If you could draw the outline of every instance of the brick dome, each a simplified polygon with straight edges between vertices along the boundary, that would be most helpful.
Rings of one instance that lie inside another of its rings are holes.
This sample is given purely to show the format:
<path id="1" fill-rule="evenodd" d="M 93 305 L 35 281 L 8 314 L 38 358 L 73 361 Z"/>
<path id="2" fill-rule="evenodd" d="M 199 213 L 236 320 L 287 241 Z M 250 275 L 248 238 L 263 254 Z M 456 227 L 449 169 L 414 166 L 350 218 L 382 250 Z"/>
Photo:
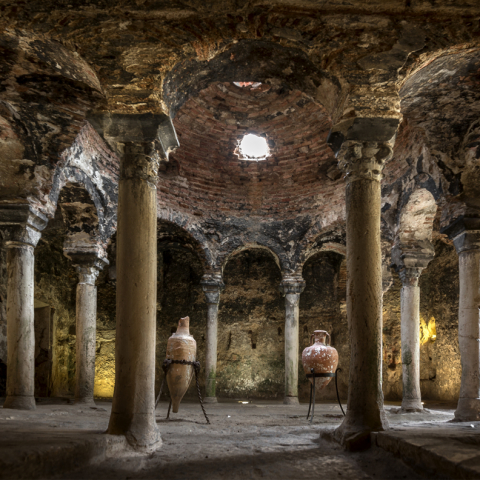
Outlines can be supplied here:
<path id="1" fill-rule="evenodd" d="M 179 138 L 180 146 L 161 167 L 158 192 L 160 205 L 169 206 L 182 210 L 187 210 L 201 216 L 209 212 L 281 217 L 287 218 L 318 211 L 321 204 L 328 200 L 330 209 L 343 202 L 343 190 L 336 185 L 340 173 L 331 178 L 327 176 L 329 169 L 337 163 L 326 141 L 332 123 L 326 111 L 299 91 L 265 84 L 255 87 L 241 87 L 229 82 L 212 84 L 182 106 L 173 121 Z M 270 156 L 264 161 L 242 161 L 235 152 L 240 141 L 247 132 L 266 136 L 270 149 Z"/>

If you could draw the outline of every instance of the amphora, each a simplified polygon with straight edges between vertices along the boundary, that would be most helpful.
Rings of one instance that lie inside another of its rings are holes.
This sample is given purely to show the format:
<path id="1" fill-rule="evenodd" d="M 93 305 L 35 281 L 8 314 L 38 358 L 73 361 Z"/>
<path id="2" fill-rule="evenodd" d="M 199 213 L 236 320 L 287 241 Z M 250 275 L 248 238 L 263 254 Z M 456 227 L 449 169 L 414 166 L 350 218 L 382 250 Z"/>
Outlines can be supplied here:
<path id="1" fill-rule="evenodd" d="M 167 343 L 166 359 L 175 360 L 184 360 L 192 362 L 196 361 L 197 344 L 193 337 L 189 331 L 189 317 L 180 318 L 176 333 L 172 334 Z M 190 365 L 171 364 L 167 372 L 167 381 L 172 403 L 172 411 L 177 414 L 180 403 L 188 388 L 194 373 L 194 367 Z"/>
<path id="2" fill-rule="evenodd" d="M 310 374 L 313 367 L 315 373 L 335 373 L 338 363 L 338 351 L 330 345 L 330 335 L 325 331 L 316 329 L 310 338 L 311 343 L 314 336 L 315 342 L 303 350 L 302 357 L 302 362 L 305 374 Z M 315 385 L 318 390 L 320 390 L 327 386 L 333 377 L 315 377 Z M 313 385 L 313 378 L 309 378 L 310 381 Z M 325 341 L 328 335 L 328 345 Z"/>

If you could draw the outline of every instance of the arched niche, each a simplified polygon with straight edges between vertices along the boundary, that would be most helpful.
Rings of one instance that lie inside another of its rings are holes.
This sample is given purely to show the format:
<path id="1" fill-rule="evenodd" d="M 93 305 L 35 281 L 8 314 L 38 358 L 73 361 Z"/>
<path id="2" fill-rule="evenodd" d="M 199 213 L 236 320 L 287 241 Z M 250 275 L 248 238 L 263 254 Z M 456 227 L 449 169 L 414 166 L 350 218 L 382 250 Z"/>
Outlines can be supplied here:
<path id="1" fill-rule="evenodd" d="M 284 300 L 279 290 L 282 276 L 274 254 L 267 249 L 252 246 L 238 249 L 234 255 L 230 255 L 223 269 L 223 280 L 225 284 L 219 307 L 218 326 L 217 396 L 221 397 L 250 398 L 283 398 L 285 373 L 284 338 L 285 313 Z"/>

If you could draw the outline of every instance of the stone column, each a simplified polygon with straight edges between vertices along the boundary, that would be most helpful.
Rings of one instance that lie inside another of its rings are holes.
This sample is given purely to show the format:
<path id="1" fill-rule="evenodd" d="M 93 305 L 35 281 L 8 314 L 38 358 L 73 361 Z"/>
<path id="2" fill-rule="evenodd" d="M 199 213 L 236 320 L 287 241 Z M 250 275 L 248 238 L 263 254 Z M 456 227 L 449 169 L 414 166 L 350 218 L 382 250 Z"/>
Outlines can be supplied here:
<path id="1" fill-rule="evenodd" d="M 157 260 L 157 178 L 159 162 L 162 158 L 168 158 L 168 153 L 178 146 L 178 140 L 170 118 L 162 114 L 141 114 L 137 115 L 121 114 L 100 114 L 89 116 L 89 122 L 120 156 L 120 171 L 117 228 L 117 257 L 116 261 L 117 283 L 116 310 L 115 387 L 111 414 L 107 434 L 124 435 L 133 448 L 143 451 L 153 451 L 161 442 L 155 418 L 155 352 L 156 330 Z"/>
<path id="2" fill-rule="evenodd" d="M 65 255 L 71 259 L 79 276 L 76 295 L 76 366 L 75 389 L 75 403 L 81 404 L 94 405 L 95 356 L 96 350 L 96 328 L 97 306 L 97 290 L 95 282 L 99 272 L 109 261 L 99 255 L 95 252 L 64 250 Z"/>
<path id="3" fill-rule="evenodd" d="M 206 384 L 205 388 L 206 390 L 204 402 L 208 403 L 217 403 L 216 390 L 216 376 L 217 354 L 217 336 L 218 314 L 218 309 L 220 298 L 220 294 L 224 287 L 223 281 L 219 276 L 214 278 L 210 277 L 204 277 L 201 283 L 205 294 L 208 307 L 207 320 L 207 328 L 206 341 L 207 339 L 205 366 Z"/>
<path id="4" fill-rule="evenodd" d="M 458 331 L 462 370 L 460 393 L 458 404 L 455 413 L 455 421 L 480 421 L 480 336 L 479 319 L 480 297 L 480 218 L 464 218 L 446 230 L 453 239 L 459 259 L 459 320 Z"/>
<path id="5" fill-rule="evenodd" d="M 179 144 L 169 116 L 151 114 L 129 115 L 125 113 L 89 116 L 89 122 L 120 155 L 120 170 L 117 229 L 117 252 L 116 267 L 117 273 L 115 370 L 115 388 L 110 419 L 107 434 L 124 435 L 133 448 L 143 451 L 153 451 L 161 442 L 155 418 L 155 361 L 157 270 L 157 177 L 159 161 Z"/>
<path id="6" fill-rule="evenodd" d="M 429 240 L 412 243 L 407 245 L 399 244 L 394 247 L 392 254 L 392 259 L 395 263 L 402 283 L 401 298 L 401 338 L 403 382 L 402 410 L 406 412 L 421 412 L 423 408 L 421 400 L 420 375 L 420 289 L 418 285 L 419 278 L 423 270 L 433 258 L 434 254 L 433 246 Z"/>
<path id="7" fill-rule="evenodd" d="M 154 384 L 155 380 L 156 302 L 157 280 L 157 194 L 156 184 L 158 164 L 151 143 L 126 142 L 121 160 L 118 207 L 117 256 L 116 350 L 115 357 L 116 362 L 115 387 L 108 433 L 113 434 L 124 434 L 131 445 L 138 449 L 149 450 L 160 442 L 155 416 Z"/>
<path id="8" fill-rule="evenodd" d="M 0 226 L 6 226 L 7 272 L 7 375 L 6 398 L 3 408 L 30 410 L 35 409 L 34 386 L 35 367 L 34 362 L 35 345 L 34 332 L 34 249 L 41 237 L 41 233 L 47 222 L 46 217 L 35 211 L 27 204 L 21 205 L 0 205 Z"/>
<path id="9" fill-rule="evenodd" d="M 299 347 L 299 307 L 300 295 L 303 291 L 305 287 L 305 283 L 301 277 L 293 277 L 285 276 L 279 287 L 280 291 L 285 297 L 285 391 L 284 404 L 298 404 L 298 377 Z"/>
<path id="10" fill-rule="evenodd" d="M 382 259 L 380 229 L 381 201 L 381 181 L 384 165 L 392 156 L 391 138 L 396 133 L 392 125 L 383 126 L 383 119 L 378 119 L 376 126 L 371 119 L 364 119 L 365 126 L 360 123 L 349 134 L 352 138 L 385 138 L 385 141 L 343 140 L 338 153 L 339 165 L 346 173 L 346 223 L 347 245 L 347 315 L 349 327 L 351 354 L 347 411 L 341 426 L 334 432 L 334 436 L 346 449 L 358 449 L 370 444 L 370 432 L 384 430 L 388 425 L 383 407 L 382 376 Z"/>
<path id="11" fill-rule="evenodd" d="M 406 269 L 399 274 L 402 282 L 401 297 L 401 337 L 403 385 L 402 405 L 401 410 L 408 412 L 419 412 L 423 410 L 421 400 L 420 377 L 420 343 L 419 326 L 420 290 L 418 284 L 420 273 L 419 269 Z"/>

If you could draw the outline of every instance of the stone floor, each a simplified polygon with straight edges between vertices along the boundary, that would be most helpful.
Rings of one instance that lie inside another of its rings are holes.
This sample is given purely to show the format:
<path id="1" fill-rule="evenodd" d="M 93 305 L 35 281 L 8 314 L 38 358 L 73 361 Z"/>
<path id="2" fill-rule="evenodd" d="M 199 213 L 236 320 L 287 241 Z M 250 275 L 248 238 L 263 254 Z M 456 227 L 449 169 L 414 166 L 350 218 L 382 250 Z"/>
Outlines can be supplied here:
<path id="1" fill-rule="evenodd" d="M 337 404 L 317 403 L 315 421 L 311 425 L 305 418 L 308 405 L 286 406 L 280 403 L 256 401 L 246 404 L 231 401 L 207 406 L 212 425 L 206 425 L 198 403 L 183 402 L 179 413 L 166 420 L 167 403 L 162 402 L 157 409 L 157 418 L 163 441 L 162 447 L 152 455 L 144 456 L 125 451 L 122 439 L 101 434 L 107 427 L 111 403 L 97 401 L 97 408 L 80 408 L 63 400 L 43 400 L 34 411 L 0 410 L 0 478 L 125 479 L 197 479 L 222 480 L 255 478 L 290 479 L 411 479 L 428 477 L 435 478 L 480 478 L 480 448 L 480 422 L 472 424 L 446 423 L 453 418 L 453 409 L 448 406 L 426 404 L 428 412 L 420 414 L 398 414 L 394 405 L 386 405 L 391 430 L 375 435 L 376 446 L 366 452 L 349 453 L 319 437 L 319 432 L 335 428 L 341 421 L 341 413 Z M 399 456 L 405 457 L 407 464 L 399 460 Z"/>

